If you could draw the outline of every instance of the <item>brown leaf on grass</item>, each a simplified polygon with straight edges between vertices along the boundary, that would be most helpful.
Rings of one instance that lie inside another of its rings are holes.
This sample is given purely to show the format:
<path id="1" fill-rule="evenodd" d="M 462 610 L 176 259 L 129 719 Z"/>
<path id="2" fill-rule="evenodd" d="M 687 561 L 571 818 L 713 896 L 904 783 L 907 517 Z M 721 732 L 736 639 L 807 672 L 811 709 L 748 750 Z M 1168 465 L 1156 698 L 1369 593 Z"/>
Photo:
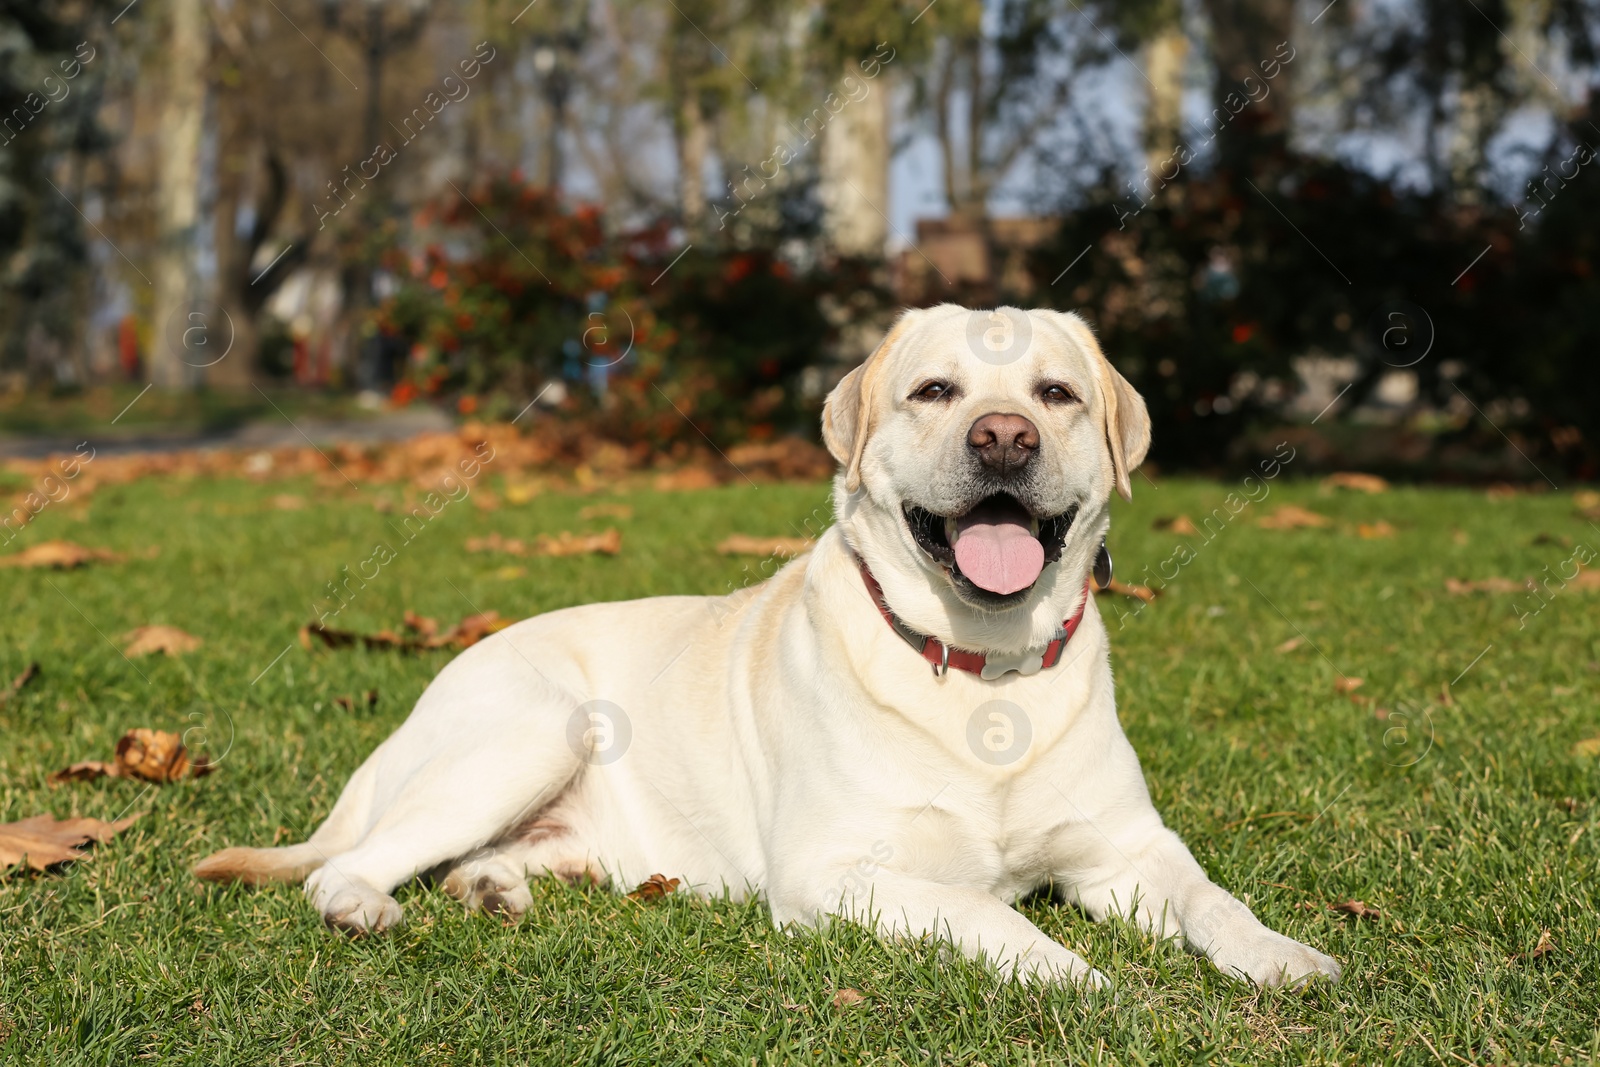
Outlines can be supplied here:
<path id="1" fill-rule="evenodd" d="M 0 869 L 9 868 L 25 861 L 28 867 L 40 871 L 57 864 L 87 858 L 80 848 L 90 843 L 105 843 L 139 819 L 138 815 L 111 822 L 90 818 L 74 818 L 58 820 L 49 815 L 40 815 L 12 823 L 0 824 Z"/>
<path id="2" fill-rule="evenodd" d="M 1397 531 L 1391 524 L 1384 520 L 1379 520 L 1373 523 L 1361 523 L 1357 525 L 1357 535 L 1363 539 L 1376 539 L 1393 537 Z"/>
<path id="3" fill-rule="evenodd" d="M 687 467 L 676 471 L 662 473 L 654 479 L 654 488 L 661 492 L 689 491 L 712 488 L 721 483 L 711 471 L 698 467 Z"/>
<path id="4" fill-rule="evenodd" d="M 214 769 L 203 754 L 192 761 L 178 733 L 139 728 L 129 731 L 118 741 L 115 751 L 116 763 L 126 768 L 129 776 L 150 782 L 163 783 L 176 781 L 186 776 L 203 777 Z"/>
<path id="5" fill-rule="evenodd" d="M 657 900 L 675 891 L 681 881 L 676 878 L 667 878 L 659 873 L 651 875 L 631 892 L 626 895 L 631 899 L 643 902 Z"/>
<path id="6" fill-rule="evenodd" d="M 837 991 L 831 1001 L 832 1006 L 837 1009 L 847 1009 L 865 1001 L 864 995 L 852 988 L 845 988 Z"/>
<path id="7" fill-rule="evenodd" d="M 269 502 L 272 507 L 278 510 L 291 511 L 303 510 L 308 504 L 303 497 L 292 494 L 278 494 L 270 498 Z"/>
<path id="8" fill-rule="evenodd" d="M 299 643 L 308 651 L 313 648 L 313 639 L 319 640 L 329 648 L 338 649 L 358 646 L 373 649 L 391 649 L 409 652 L 450 647 L 463 649 L 510 625 L 512 621 L 503 619 L 494 611 L 464 617 L 455 627 L 445 633 L 425 632 L 422 627 L 437 625 L 433 620 L 407 612 L 405 628 L 416 636 L 403 636 L 388 629 L 369 634 L 327 628 L 315 623 L 307 623 L 299 631 Z"/>
<path id="9" fill-rule="evenodd" d="M 484 511 L 494 511 L 501 508 L 501 499 L 489 490 L 481 489 L 472 495 L 474 506 L 478 509 Z"/>
<path id="10" fill-rule="evenodd" d="M 743 555 L 769 557 L 776 556 L 797 556 L 810 550 L 814 543 L 811 539 L 796 537 L 758 537 L 733 533 L 716 546 L 716 551 L 723 555 Z"/>
<path id="11" fill-rule="evenodd" d="M 90 760 L 78 762 L 47 776 L 47 784 L 56 785 L 72 782 L 88 782 L 104 777 L 125 777 L 120 765 L 112 762 Z"/>
<path id="12" fill-rule="evenodd" d="M 591 520 L 599 518 L 610 518 L 620 521 L 630 520 L 633 516 L 633 508 L 626 504 L 614 503 L 600 503 L 583 507 L 578 514 L 579 520 Z"/>
<path id="13" fill-rule="evenodd" d="M 1452 530 L 1451 536 L 1453 543 L 1464 546 L 1470 542 L 1470 537 L 1466 531 L 1457 528 Z"/>
<path id="14" fill-rule="evenodd" d="M 1332 522 L 1327 517 L 1296 505 L 1284 504 L 1275 509 L 1271 514 L 1260 518 L 1257 522 L 1258 526 L 1264 529 L 1285 530 L 1326 527 Z"/>
<path id="15" fill-rule="evenodd" d="M 1200 533 L 1191 518 L 1184 513 L 1174 517 L 1169 516 L 1156 518 L 1152 525 L 1153 529 L 1166 531 L 1181 536 L 1193 536 Z"/>
<path id="16" fill-rule="evenodd" d="M 1291 652 L 1302 646 L 1305 642 L 1304 638 L 1297 635 L 1286 640 L 1275 647 L 1274 651 L 1281 654 Z"/>
<path id="17" fill-rule="evenodd" d="M 122 562 L 125 557 L 109 550 L 88 548 L 65 541 L 53 540 L 31 546 L 13 555 L 0 557 L 0 567 L 71 569 L 93 562 Z"/>
<path id="18" fill-rule="evenodd" d="M 1365 918 L 1382 918 L 1382 911 L 1356 899 L 1349 900 L 1328 905 L 1329 910 L 1354 916 L 1358 919 Z"/>
<path id="19" fill-rule="evenodd" d="M 1348 694 L 1361 687 L 1364 683 L 1364 679 L 1357 677 L 1341 676 L 1339 679 L 1335 680 L 1334 685 L 1335 691 L 1341 694 Z"/>
<path id="20" fill-rule="evenodd" d="M 158 624 L 139 627 L 123 636 L 124 645 L 123 653 L 131 658 L 160 652 L 169 655 L 177 655 L 189 652 L 200 647 L 203 641 L 173 626 Z"/>
<path id="21" fill-rule="evenodd" d="M 92 781 L 102 777 L 129 778 L 160 784 L 176 781 L 187 776 L 203 777 L 214 769 L 204 755 L 191 760 L 180 736 L 175 733 L 144 728 L 136 728 L 125 733 L 117 742 L 113 761 L 80 761 L 48 776 L 47 781 L 51 785 Z"/>
<path id="22" fill-rule="evenodd" d="M 540 534 L 532 545 L 518 538 L 506 538 L 497 533 L 467 540 L 465 547 L 468 552 L 494 552 L 517 556 L 536 556 L 557 557 L 588 554 L 617 555 L 621 547 L 621 533 L 615 527 L 596 534 L 575 534 L 565 530 L 555 535 Z"/>
<path id="23" fill-rule="evenodd" d="M 1528 954 L 1517 953 L 1510 956 L 1511 960 L 1516 961 L 1526 960 L 1532 962 L 1557 951 L 1557 947 L 1549 928 L 1543 928 L 1535 946 Z"/>
<path id="24" fill-rule="evenodd" d="M 1492 501 L 1496 501 L 1512 499 L 1522 491 L 1518 487 L 1509 483 L 1500 482 L 1492 484 L 1485 490 L 1485 497 Z"/>
<path id="25" fill-rule="evenodd" d="M 438 631 L 438 621 L 430 617 L 424 617 L 408 609 L 403 616 L 402 624 L 405 628 L 414 632 L 425 638 L 432 638 Z"/>
<path id="26" fill-rule="evenodd" d="M 359 708 L 369 709 L 377 707 L 379 694 L 377 689 L 370 689 L 363 694 L 340 696 L 335 698 L 333 703 L 348 712 L 354 712 Z"/>
<path id="27" fill-rule="evenodd" d="M 1577 742 L 1572 746 L 1572 753 L 1577 756 L 1600 756 L 1600 736 L 1584 739 Z"/>
<path id="28" fill-rule="evenodd" d="M 539 494 L 541 488 L 537 483 L 527 482 L 518 482 L 505 485 L 505 498 L 508 503 L 514 506 L 526 505 Z"/>
<path id="29" fill-rule="evenodd" d="M 40 675 L 41 669 L 37 662 L 33 662 L 24 668 L 4 689 L 0 689 L 0 704 L 4 704 Z"/>
<path id="30" fill-rule="evenodd" d="M 1583 570 L 1576 576 L 1567 582 L 1567 588 L 1582 591 L 1600 589 L 1600 570 L 1591 567 Z"/>
<path id="31" fill-rule="evenodd" d="M 1325 478 L 1322 484 L 1328 488 L 1340 488 L 1372 494 L 1387 492 L 1390 484 L 1382 477 L 1362 472 L 1336 472 Z"/>
<path id="32" fill-rule="evenodd" d="M 1157 595 L 1156 591 L 1142 585 L 1127 583 L 1112 579 L 1106 587 L 1097 587 L 1097 592 L 1101 595 L 1109 595 L 1118 594 L 1137 598 L 1146 603 L 1153 602 Z"/>
<path id="33" fill-rule="evenodd" d="M 1502 577 L 1492 577 L 1487 579 L 1467 580 L 1448 578 L 1444 582 L 1447 592 L 1453 595 L 1464 595 L 1481 592 L 1496 593 L 1514 593 L 1526 591 L 1526 583 Z"/>
<path id="34" fill-rule="evenodd" d="M 621 547 L 621 532 L 615 528 L 609 528 L 604 531 L 594 534 L 574 534 L 565 530 L 553 536 L 540 534 L 534 555 L 557 557 L 590 554 L 618 555 Z"/>

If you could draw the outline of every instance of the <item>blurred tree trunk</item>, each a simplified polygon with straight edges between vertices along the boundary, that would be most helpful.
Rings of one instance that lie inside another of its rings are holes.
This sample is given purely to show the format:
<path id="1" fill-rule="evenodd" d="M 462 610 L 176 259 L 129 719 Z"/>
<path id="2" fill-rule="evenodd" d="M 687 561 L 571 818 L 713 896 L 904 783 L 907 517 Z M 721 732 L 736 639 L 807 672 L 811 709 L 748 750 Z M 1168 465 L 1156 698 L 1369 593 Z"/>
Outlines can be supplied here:
<path id="1" fill-rule="evenodd" d="M 1181 124 L 1183 77 L 1189 49 L 1189 40 L 1181 25 L 1175 23 L 1160 30 L 1147 44 L 1145 50 L 1145 72 L 1151 85 L 1144 120 L 1143 140 L 1147 164 L 1155 174 L 1174 153 L 1182 137 Z"/>
<path id="2" fill-rule="evenodd" d="M 868 84 L 868 94 L 846 106 L 825 128 L 820 153 L 820 198 L 824 211 L 823 231 L 829 247 L 839 255 L 878 259 L 884 257 L 888 231 L 887 221 L 890 155 L 890 87 L 887 73 Z M 844 77 L 862 81 L 856 60 L 844 62 Z"/>
<path id="3" fill-rule="evenodd" d="M 682 87 L 677 109 L 675 126 L 678 172 L 680 216 L 685 227 L 692 232 L 698 232 L 705 222 L 708 205 L 704 177 L 711 144 L 711 127 L 704 114 L 698 88 L 691 83 Z"/>
<path id="4" fill-rule="evenodd" d="M 1217 139 L 1219 155 L 1226 166 L 1254 155 L 1264 140 L 1286 140 L 1292 131 L 1294 63 L 1282 62 L 1277 50 L 1287 42 L 1292 49 L 1294 0 L 1203 0 L 1208 17 L 1215 74 L 1212 106 L 1236 115 Z M 1250 77 L 1252 86 L 1270 84 L 1270 93 L 1239 108 L 1228 108 L 1224 102 L 1234 93 L 1244 100 L 1249 91 L 1244 82 Z M 1279 59 L 1278 73 L 1268 82 L 1263 76 L 1262 63 Z"/>
<path id="5" fill-rule="evenodd" d="M 195 297 L 195 233 L 199 218 L 200 180 L 200 154 L 208 62 L 208 31 L 201 0 L 170 0 L 167 48 L 164 60 L 166 75 L 158 135 L 160 157 L 157 164 L 158 246 L 154 271 L 155 317 L 150 359 L 150 380 L 160 388 L 177 389 L 189 383 L 191 375 L 181 349 L 168 335 L 167 322 Z"/>

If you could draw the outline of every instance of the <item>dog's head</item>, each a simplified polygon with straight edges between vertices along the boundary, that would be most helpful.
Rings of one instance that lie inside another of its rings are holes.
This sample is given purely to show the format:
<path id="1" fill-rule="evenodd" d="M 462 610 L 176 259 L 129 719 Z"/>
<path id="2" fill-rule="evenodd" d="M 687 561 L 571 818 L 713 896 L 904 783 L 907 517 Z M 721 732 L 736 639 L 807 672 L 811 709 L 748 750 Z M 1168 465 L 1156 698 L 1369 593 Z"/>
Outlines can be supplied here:
<path id="1" fill-rule="evenodd" d="M 1086 323 L 1073 314 L 1011 308 L 977 311 L 946 305 L 903 314 L 871 357 L 845 377 L 828 398 L 822 419 L 825 442 L 842 467 L 835 486 L 836 511 L 847 538 L 878 575 L 897 613 L 918 628 L 953 624 L 957 638 L 1026 642 L 1027 619 L 1058 626 L 1057 607 L 1080 591 L 1106 528 L 1110 493 L 1131 494 L 1130 474 L 1144 458 L 1149 442 L 1150 422 L 1142 399 L 1105 358 Z"/>

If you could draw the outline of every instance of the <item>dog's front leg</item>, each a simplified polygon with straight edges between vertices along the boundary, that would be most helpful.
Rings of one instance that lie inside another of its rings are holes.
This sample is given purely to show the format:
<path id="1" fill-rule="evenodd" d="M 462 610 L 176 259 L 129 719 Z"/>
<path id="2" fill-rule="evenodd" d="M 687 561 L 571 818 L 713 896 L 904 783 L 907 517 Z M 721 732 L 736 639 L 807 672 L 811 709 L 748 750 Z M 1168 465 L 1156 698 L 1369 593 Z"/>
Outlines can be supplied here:
<path id="1" fill-rule="evenodd" d="M 1097 988 L 1108 984 L 1104 976 L 1073 952 L 1049 937 L 1008 904 L 980 890 L 951 886 L 888 871 L 878 871 L 868 887 L 837 889 L 830 895 L 809 893 L 810 907 L 796 899 L 786 906 L 779 894 L 773 897 L 774 920 L 781 924 L 792 921 L 815 926 L 827 915 L 836 915 L 869 926 L 888 938 L 921 938 L 931 936 L 951 943 L 969 958 L 987 960 L 1004 975 L 1033 981 L 1082 983 Z"/>
<path id="2" fill-rule="evenodd" d="M 1115 830 L 1079 823 L 1073 833 L 1073 869 L 1060 875 L 1070 897 L 1098 920 L 1113 914 L 1126 916 L 1157 936 L 1183 936 L 1190 948 L 1206 956 L 1223 973 L 1264 986 L 1298 985 L 1321 976 L 1337 980 L 1343 970 L 1335 959 L 1264 926 L 1244 903 L 1210 880 L 1181 840 L 1151 811 L 1147 817 Z"/>

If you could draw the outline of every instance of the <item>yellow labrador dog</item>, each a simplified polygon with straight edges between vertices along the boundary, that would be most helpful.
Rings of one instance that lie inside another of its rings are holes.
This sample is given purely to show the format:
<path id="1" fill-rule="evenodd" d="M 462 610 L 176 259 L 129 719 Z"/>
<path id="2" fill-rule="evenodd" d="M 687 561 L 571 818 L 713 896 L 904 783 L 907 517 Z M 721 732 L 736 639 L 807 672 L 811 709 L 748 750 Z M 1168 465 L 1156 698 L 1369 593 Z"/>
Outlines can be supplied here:
<path id="1" fill-rule="evenodd" d="M 402 920 L 392 889 L 429 870 L 469 906 L 519 914 L 530 905 L 530 875 L 593 876 L 629 888 L 659 871 L 702 893 L 765 894 L 776 924 L 820 924 L 835 914 L 868 923 L 885 935 L 936 936 L 1021 978 L 1104 984 L 1103 976 L 1012 908 L 1018 897 L 1051 883 L 1096 919 L 1120 913 L 1162 937 L 1181 937 L 1227 974 L 1270 986 L 1341 974 L 1337 961 L 1267 928 L 1205 873 L 1156 812 L 1116 714 L 1106 631 L 1086 593 L 1107 532 L 1110 494 L 1124 494 L 1150 440 L 1143 400 L 1104 358 L 1085 322 L 1067 313 L 945 306 L 904 314 L 867 362 L 847 375 L 826 401 L 824 440 L 842 468 L 834 484 L 835 525 L 767 583 L 728 598 L 670 597 L 577 607 L 526 620 L 463 652 L 428 687 L 407 721 L 366 760 L 308 843 L 277 849 L 228 848 L 198 864 L 201 878 L 250 882 L 297 879 L 329 925 L 353 932 L 383 931 Z"/>

